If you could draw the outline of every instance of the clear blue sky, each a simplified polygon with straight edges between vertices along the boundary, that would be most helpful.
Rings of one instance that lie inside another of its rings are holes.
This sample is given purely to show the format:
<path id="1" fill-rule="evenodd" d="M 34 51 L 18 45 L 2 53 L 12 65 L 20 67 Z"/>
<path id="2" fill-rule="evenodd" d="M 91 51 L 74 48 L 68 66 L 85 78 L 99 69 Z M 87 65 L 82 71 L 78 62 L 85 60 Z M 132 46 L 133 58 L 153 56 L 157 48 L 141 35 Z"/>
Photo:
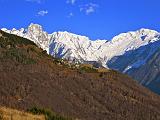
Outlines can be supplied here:
<path id="1" fill-rule="evenodd" d="M 0 0 L 0 28 L 5 27 L 9 29 L 14 27 L 18 29 L 22 27 L 26 28 L 30 23 L 37 23 L 42 25 L 46 31 L 50 33 L 56 31 L 67 31 L 82 35 L 86 35 L 92 39 L 110 39 L 114 36 L 120 33 L 135 30 L 142 28 L 146 28 L 153 29 L 160 31 L 160 0 Z"/>

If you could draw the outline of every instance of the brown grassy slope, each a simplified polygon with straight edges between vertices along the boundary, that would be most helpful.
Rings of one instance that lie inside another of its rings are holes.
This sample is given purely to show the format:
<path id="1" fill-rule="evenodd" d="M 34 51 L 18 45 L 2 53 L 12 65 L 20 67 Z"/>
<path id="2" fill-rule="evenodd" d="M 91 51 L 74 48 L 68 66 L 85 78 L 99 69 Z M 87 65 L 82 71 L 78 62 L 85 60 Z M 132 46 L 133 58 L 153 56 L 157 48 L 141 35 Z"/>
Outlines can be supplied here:
<path id="1" fill-rule="evenodd" d="M 52 58 L 47 55 L 40 49 L 35 46 L 32 42 L 28 42 L 28 40 L 12 35 L 1 32 L 6 39 L 0 37 L 0 101 L 0 105 L 25 110 L 34 106 L 37 106 L 46 108 L 50 108 L 57 113 L 60 113 L 61 115 L 68 116 L 85 120 L 160 120 L 160 97 L 154 94 L 148 90 L 141 86 L 140 86 L 133 80 L 127 76 L 114 71 L 108 72 L 100 76 L 100 73 L 94 72 L 89 73 L 87 72 L 82 72 L 79 70 L 73 70 L 58 64 L 52 60 Z"/>
<path id="2" fill-rule="evenodd" d="M 45 117 L 42 115 L 34 115 L 24 112 L 16 110 L 3 107 L 0 107 L 0 120 L 45 120 Z"/>

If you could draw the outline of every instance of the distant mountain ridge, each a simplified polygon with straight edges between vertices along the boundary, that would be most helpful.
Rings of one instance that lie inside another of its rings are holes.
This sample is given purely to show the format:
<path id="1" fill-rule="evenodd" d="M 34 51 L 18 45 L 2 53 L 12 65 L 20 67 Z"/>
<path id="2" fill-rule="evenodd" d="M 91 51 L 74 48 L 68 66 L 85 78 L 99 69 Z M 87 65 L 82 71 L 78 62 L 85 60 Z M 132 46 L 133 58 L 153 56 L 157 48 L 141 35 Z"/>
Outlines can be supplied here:
<path id="1" fill-rule="evenodd" d="M 19 30 L 14 29 L 10 30 L 8 30 L 4 28 L 2 28 L 3 31 L 23 37 L 27 38 L 31 40 L 41 47 L 43 49 L 53 56 L 61 58 L 63 58 L 71 60 L 76 60 L 81 62 L 86 61 L 97 61 L 101 63 L 105 67 L 107 67 L 107 62 L 113 58 L 113 57 L 122 55 L 126 53 L 128 51 L 137 49 L 140 47 L 160 40 L 160 35 L 157 31 L 146 29 L 141 29 L 137 31 L 133 32 L 123 33 L 113 38 L 111 41 L 107 40 L 97 40 L 95 41 L 91 40 L 87 37 L 74 34 L 67 32 L 55 32 L 51 34 L 49 34 L 43 30 L 42 26 L 41 26 L 37 24 L 30 24 L 30 25 L 27 30 L 23 28 Z"/>
<path id="2" fill-rule="evenodd" d="M 135 71 L 144 66 L 148 64 L 148 62 L 155 53 L 160 47 L 160 33 L 156 31 L 148 29 L 144 29 L 144 28 L 139 30 L 126 33 L 123 33 L 117 36 L 116 36 L 111 40 L 96 40 L 94 41 L 85 36 L 82 36 L 67 32 L 55 32 L 51 34 L 49 34 L 43 30 L 42 26 L 41 26 L 37 24 L 30 24 L 30 25 L 27 30 L 23 28 L 19 30 L 14 29 L 10 30 L 8 30 L 4 28 L 2 30 L 8 33 L 13 34 L 29 39 L 38 45 L 38 46 L 47 51 L 47 53 L 55 57 L 66 59 L 72 61 L 77 61 L 81 63 L 90 62 L 88 63 L 95 62 L 96 62 L 104 67 L 114 69 L 128 74 L 139 81 L 140 81 L 139 76 L 135 75 Z M 158 79 L 160 82 L 160 76 L 159 74 Z M 150 79 L 146 80 L 150 82 Z"/>

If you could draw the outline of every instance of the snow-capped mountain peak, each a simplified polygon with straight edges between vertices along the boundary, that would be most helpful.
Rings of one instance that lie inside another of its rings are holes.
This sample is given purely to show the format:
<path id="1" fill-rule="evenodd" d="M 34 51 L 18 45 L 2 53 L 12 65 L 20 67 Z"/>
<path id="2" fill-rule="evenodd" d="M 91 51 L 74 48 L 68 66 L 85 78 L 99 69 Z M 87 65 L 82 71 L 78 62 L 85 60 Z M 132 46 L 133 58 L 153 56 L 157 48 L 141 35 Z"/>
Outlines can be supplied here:
<path id="1" fill-rule="evenodd" d="M 49 47 L 48 49 L 49 43 L 49 36 L 47 32 L 43 31 L 42 25 L 41 27 L 40 25 L 31 23 L 30 26 L 29 26 L 26 34 L 27 38 L 31 39 L 32 40 L 37 44 L 43 49 L 47 51 L 48 53 L 49 51 Z"/>

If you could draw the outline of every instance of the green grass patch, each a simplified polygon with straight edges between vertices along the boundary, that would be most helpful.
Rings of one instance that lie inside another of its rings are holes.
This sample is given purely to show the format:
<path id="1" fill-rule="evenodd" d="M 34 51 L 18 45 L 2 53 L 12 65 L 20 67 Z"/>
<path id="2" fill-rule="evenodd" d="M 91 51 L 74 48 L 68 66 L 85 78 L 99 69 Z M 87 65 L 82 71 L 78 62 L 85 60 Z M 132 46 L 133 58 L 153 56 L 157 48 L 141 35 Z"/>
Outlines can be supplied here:
<path id="1" fill-rule="evenodd" d="M 45 109 L 41 108 L 43 109 L 40 108 L 34 107 L 30 109 L 27 111 L 35 115 L 44 115 L 46 119 L 47 120 L 74 120 L 69 118 L 68 118 L 60 116 L 61 115 L 58 115 L 49 109 Z"/>

